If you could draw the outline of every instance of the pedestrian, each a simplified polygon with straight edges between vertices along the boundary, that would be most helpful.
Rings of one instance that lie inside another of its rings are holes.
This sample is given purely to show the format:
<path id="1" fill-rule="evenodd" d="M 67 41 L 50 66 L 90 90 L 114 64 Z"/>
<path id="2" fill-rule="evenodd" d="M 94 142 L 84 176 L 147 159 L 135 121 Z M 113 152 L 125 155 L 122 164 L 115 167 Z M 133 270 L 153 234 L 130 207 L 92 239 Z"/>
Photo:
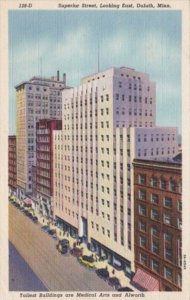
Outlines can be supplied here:
<path id="1" fill-rule="evenodd" d="M 115 270 L 113 268 L 112 272 L 113 276 L 115 274 Z"/>

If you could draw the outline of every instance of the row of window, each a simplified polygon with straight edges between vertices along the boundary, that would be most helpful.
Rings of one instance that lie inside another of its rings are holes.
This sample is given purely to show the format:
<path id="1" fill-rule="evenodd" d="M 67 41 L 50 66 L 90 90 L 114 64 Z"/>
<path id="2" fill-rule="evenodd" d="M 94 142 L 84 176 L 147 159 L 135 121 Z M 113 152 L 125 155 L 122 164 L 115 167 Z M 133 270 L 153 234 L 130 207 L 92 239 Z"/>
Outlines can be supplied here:
<path id="1" fill-rule="evenodd" d="M 158 188 L 166 190 L 168 187 L 169 191 L 176 192 L 177 190 L 180 194 L 181 192 L 181 182 L 177 182 L 173 179 L 171 178 L 168 180 L 167 180 L 164 178 L 163 177 L 159 178 L 155 176 L 152 176 L 148 182 L 147 177 L 145 174 L 139 174 L 138 177 L 138 183 L 142 185 L 148 185 L 154 188 Z"/>
<path id="2" fill-rule="evenodd" d="M 32 85 L 28 86 L 28 88 L 30 91 L 33 90 L 46 92 L 48 89 L 40 86 L 41 85 L 37 86 L 36 85 L 34 86 L 35 85 L 31 86 Z M 49 83 L 49 86 L 53 87 L 57 86 L 56 87 L 60 86 L 58 87 L 62 88 L 65 86 L 63 84 L 59 84 Z M 52 92 L 55 96 L 55 94 L 60 95 L 60 91 L 54 91 Z"/>
<path id="3" fill-rule="evenodd" d="M 161 266 L 159 261 L 155 259 L 151 259 L 150 261 L 150 265 L 149 263 L 147 254 L 141 253 L 140 254 L 139 259 L 141 264 L 142 264 L 151 268 L 152 270 L 153 271 L 160 274 L 161 272 Z M 171 267 L 165 266 L 163 268 L 164 273 L 164 277 L 168 280 L 173 282 L 174 280 L 174 271 Z M 177 283 L 180 288 L 182 284 L 182 280 L 181 275 L 179 272 L 177 279 Z"/>
<path id="4" fill-rule="evenodd" d="M 153 103 L 153 99 L 151 98 L 146 97 L 142 99 L 142 96 L 137 97 L 136 95 L 132 96 L 133 95 L 128 95 L 128 96 L 124 94 L 121 95 L 121 94 L 116 93 L 115 98 L 117 100 L 121 100 L 123 101 L 128 100 L 129 102 L 134 101 L 132 102 L 137 102 L 137 99 L 139 103 L 142 103 L 143 100 L 143 103 L 148 104 L 149 104 L 149 105 Z"/>
<path id="5" fill-rule="evenodd" d="M 148 150 L 149 149 L 138 149 L 138 157 L 145 156 L 145 157 L 149 155 L 149 156 L 160 155 L 168 155 L 172 154 L 175 155 L 176 151 L 175 153 L 175 149 L 173 146 L 172 149 L 169 147 L 167 148 L 155 148 L 157 149 L 152 148 Z"/>
<path id="6" fill-rule="evenodd" d="M 164 238 L 164 241 L 168 243 L 172 243 L 173 239 L 173 234 L 169 231 L 162 233 L 164 232 L 161 232 L 159 227 L 155 226 L 149 227 L 147 222 L 143 220 L 140 220 L 138 223 L 138 229 L 143 232 L 146 233 L 148 232 L 146 231 L 149 231 L 151 236 L 154 237 L 159 238 L 159 237 L 161 233 Z"/>
<path id="7" fill-rule="evenodd" d="M 163 213 L 163 216 L 161 216 L 161 212 L 159 210 L 155 209 L 151 209 L 150 212 L 150 218 L 153 220 L 161 222 L 162 221 L 167 225 L 173 226 L 177 226 L 177 228 L 181 229 L 182 224 L 182 220 L 179 218 L 178 217 L 175 221 L 172 214 L 168 212 Z M 146 206 L 140 205 L 138 207 L 139 214 L 143 216 L 147 216 L 147 210 Z"/>
<path id="8" fill-rule="evenodd" d="M 150 141 L 152 142 L 157 141 L 155 142 L 164 141 L 175 141 L 175 134 L 160 134 L 152 135 L 154 134 L 149 135 L 145 134 L 143 136 L 140 134 L 138 134 L 138 142 L 150 142 Z"/>
<path id="9" fill-rule="evenodd" d="M 129 90 L 133 88 L 133 90 L 137 90 L 138 87 L 139 92 L 140 91 L 142 91 L 142 87 L 141 84 L 137 86 L 138 85 L 134 82 L 128 81 L 130 82 L 126 84 L 126 81 L 125 83 L 121 81 L 118 82 L 118 87 L 121 88 L 124 86 L 125 87 L 129 89 Z M 146 87 L 146 89 L 149 93 L 150 89 L 150 87 L 148 87 L 150 86 Z M 144 88 L 145 91 L 145 86 L 143 86 Z"/>
<path id="10" fill-rule="evenodd" d="M 174 256 L 173 250 L 171 246 L 166 244 L 164 248 L 164 259 L 169 261 L 174 262 L 175 257 Z M 151 252 L 157 255 L 159 255 L 161 251 L 160 242 L 156 240 L 152 240 L 151 243 Z M 146 237 L 142 236 L 140 236 L 139 239 L 139 245 L 144 248 L 147 248 L 147 242 L 148 242 Z M 159 270 L 158 271 L 159 273 Z"/>
<path id="11" fill-rule="evenodd" d="M 119 115 L 119 114 L 123 115 L 127 114 L 128 116 L 128 113 L 130 117 L 132 115 L 134 116 L 138 116 L 136 115 L 143 116 L 148 116 L 152 117 L 152 111 L 147 112 L 146 110 L 143 114 L 141 110 L 140 109 L 138 113 L 136 108 L 135 110 L 134 108 L 134 111 L 131 111 L 133 110 L 129 108 L 129 109 L 126 113 L 124 109 L 121 110 L 123 111 L 116 110 L 116 114 Z"/>
<path id="12" fill-rule="evenodd" d="M 165 196 L 164 198 L 163 196 L 162 202 L 164 207 L 168 208 L 172 208 L 173 207 L 172 198 L 167 196 Z M 159 200 L 159 195 L 155 193 L 151 193 L 150 198 L 151 203 L 156 204 L 158 205 L 160 201 Z M 138 193 L 138 199 L 145 201 L 147 200 L 147 198 L 146 191 L 144 190 L 139 190 Z M 182 204 L 181 200 L 178 200 L 177 205 L 178 210 L 181 211 L 182 209 Z"/>

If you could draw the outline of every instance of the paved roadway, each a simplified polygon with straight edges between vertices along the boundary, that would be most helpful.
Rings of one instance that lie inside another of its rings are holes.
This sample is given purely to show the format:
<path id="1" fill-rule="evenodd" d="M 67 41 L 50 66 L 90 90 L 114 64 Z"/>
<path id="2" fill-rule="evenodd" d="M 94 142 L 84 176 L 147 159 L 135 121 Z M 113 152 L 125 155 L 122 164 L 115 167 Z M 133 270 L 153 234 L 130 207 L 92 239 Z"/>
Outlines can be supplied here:
<path id="1" fill-rule="evenodd" d="M 42 282 L 48 290 L 53 291 L 109 291 L 114 290 L 108 284 L 98 277 L 94 271 L 86 267 L 80 265 L 75 257 L 68 255 L 65 256 L 60 254 L 56 249 L 56 241 L 51 238 L 48 234 L 42 231 L 40 225 L 35 224 L 19 210 L 11 204 L 9 204 L 9 238 L 11 243 L 15 246 L 17 250 L 33 271 Z"/>
<path id="2" fill-rule="evenodd" d="M 25 261 L 20 255 L 14 246 L 9 241 L 9 290 L 12 291 L 47 291 L 47 289 Z"/>

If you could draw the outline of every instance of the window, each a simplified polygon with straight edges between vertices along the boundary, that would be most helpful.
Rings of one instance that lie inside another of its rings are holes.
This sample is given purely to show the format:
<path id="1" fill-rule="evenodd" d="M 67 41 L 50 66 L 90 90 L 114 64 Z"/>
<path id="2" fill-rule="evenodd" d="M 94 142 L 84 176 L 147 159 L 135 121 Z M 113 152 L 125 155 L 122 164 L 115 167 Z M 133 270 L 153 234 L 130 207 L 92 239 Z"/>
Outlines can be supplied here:
<path id="1" fill-rule="evenodd" d="M 145 232 L 146 232 L 146 222 L 140 221 L 139 222 L 139 230 Z"/>
<path id="2" fill-rule="evenodd" d="M 146 237 L 142 236 L 140 236 L 139 242 L 141 247 L 147 248 L 146 247 Z"/>
<path id="3" fill-rule="evenodd" d="M 178 218 L 177 221 L 177 227 L 180 229 L 182 229 L 182 220 Z"/>
<path id="4" fill-rule="evenodd" d="M 151 177 L 151 179 L 150 183 L 151 187 L 157 187 L 157 178 L 155 177 Z"/>
<path id="5" fill-rule="evenodd" d="M 153 193 L 152 195 L 151 193 L 151 202 L 154 204 L 158 204 L 159 203 L 159 199 L 158 194 Z"/>
<path id="6" fill-rule="evenodd" d="M 152 209 L 151 212 L 151 218 L 155 220 L 159 220 L 159 214 L 158 210 L 154 209 Z"/>
<path id="7" fill-rule="evenodd" d="M 159 273 L 159 262 L 154 259 L 152 259 L 151 262 L 151 266 L 152 270 L 158 273 Z"/>
<path id="8" fill-rule="evenodd" d="M 164 223 L 170 225 L 171 225 L 171 215 L 168 213 L 164 213 L 163 218 Z"/>
<path id="9" fill-rule="evenodd" d="M 141 205 L 139 205 L 139 214 L 142 215 L 146 216 L 146 207 Z"/>
<path id="10" fill-rule="evenodd" d="M 146 200 L 146 191 L 144 190 L 139 190 L 139 199 L 142 200 Z"/>
<path id="11" fill-rule="evenodd" d="M 144 265 L 147 265 L 147 255 L 146 254 L 140 253 L 140 263 Z"/>
<path id="12" fill-rule="evenodd" d="M 182 211 L 182 202 L 183 201 L 179 200 L 178 199 L 177 206 L 178 211 Z"/>
<path id="13" fill-rule="evenodd" d="M 165 241 L 170 242 L 172 241 L 172 237 L 173 237 L 171 233 L 167 232 L 165 234 L 164 232 L 164 237 Z"/>
<path id="14" fill-rule="evenodd" d="M 142 174 L 141 173 L 138 177 L 138 183 L 141 184 L 145 185 L 146 183 L 146 175 Z"/>
<path id="15" fill-rule="evenodd" d="M 155 241 L 153 241 L 152 244 L 152 252 L 158 254 L 159 252 L 159 242 Z"/>
<path id="16" fill-rule="evenodd" d="M 169 185 L 170 192 L 171 191 L 173 191 L 173 193 L 176 189 L 176 185 L 175 181 L 171 179 Z"/>
<path id="17" fill-rule="evenodd" d="M 172 208 L 172 199 L 168 197 L 165 197 L 163 200 L 163 202 L 164 206 L 168 208 Z"/>
<path id="18" fill-rule="evenodd" d="M 166 189 L 166 180 L 162 178 L 160 181 L 160 188 L 162 189 Z"/>
<path id="19" fill-rule="evenodd" d="M 173 256 L 172 249 L 170 248 L 165 248 L 165 259 L 172 261 L 173 260 Z"/>
<path id="20" fill-rule="evenodd" d="M 170 268 L 165 266 L 164 269 L 164 277 L 168 279 L 169 280 L 173 280 L 173 270 Z"/>
<path id="21" fill-rule="evenodd" d="M 159 231 L 156 227 L 152 227 L 151 230 L 151 235 L 157 237 L 159 237 Z"/>

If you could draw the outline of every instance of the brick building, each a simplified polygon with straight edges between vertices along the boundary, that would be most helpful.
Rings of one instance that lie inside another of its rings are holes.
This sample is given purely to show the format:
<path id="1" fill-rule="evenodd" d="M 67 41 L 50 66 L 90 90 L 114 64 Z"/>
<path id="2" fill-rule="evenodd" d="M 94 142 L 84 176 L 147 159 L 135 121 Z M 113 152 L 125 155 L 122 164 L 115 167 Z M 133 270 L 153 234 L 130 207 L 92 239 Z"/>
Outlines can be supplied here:
<path id="1" fill-rule="evenodd" d="M 16 136 L 14 135 L 12 135 L 8 137 L 8 177 L 9 191 L 10 195 L 16 195 L 17 177 L 17 170 L 16 153 Z"/>
<path id="2" fill-rule="evenodd" d="M 134 166 L 134 202 L 135 244 L 135 268 L 136 272 L 132 282 L 138 287 L 143 290 L 177 291 L 181 289 L 181 243 L 182 235 L 181 231 L 182 219 L 182 213 L 181 190 L 182 186 L 181 179 L 181 163 L 171 162 L 139 160 L 135 159 L 133 164 Z"/>
<path id="3" fill-rule="evenodd" d="M 36 193 L 36 201 L 37 201 L 36 205 L 41 213 L 46 216 L 51 217 L 52 215 L 52 203 L 51 198 L 53 194 L 53 130 L 58 130 L 62 129 L 62 120 L 52 120 L 44 119 L 37 122 L 36 127 L 36 135 L 37 139 L 36 144 L 36 168 L 32 167 L 35 174 L 34 187 L 33 192 Z"/>

